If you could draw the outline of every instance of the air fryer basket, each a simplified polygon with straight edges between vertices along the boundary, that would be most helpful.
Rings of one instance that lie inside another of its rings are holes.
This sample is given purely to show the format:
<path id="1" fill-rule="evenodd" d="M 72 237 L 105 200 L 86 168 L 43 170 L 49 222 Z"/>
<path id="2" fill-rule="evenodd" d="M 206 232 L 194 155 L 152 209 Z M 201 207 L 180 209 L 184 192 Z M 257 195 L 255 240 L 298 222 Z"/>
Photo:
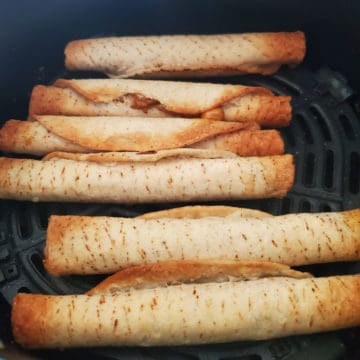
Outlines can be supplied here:
<path id="1" fill-rule="evenodd" d="M 293 118 L 290 126 L 282 131 L 287 151 L 295 155 L 296 175 L 294 187 L 284 199 L 227 202 L 231 205 L 257 208 L 276 214 L 342 210 L 360 207 L 360 106 L 358 94 L 355 90 L 360 88 L 360 73 L 358 63 L 360 52 L 360 2 L 337 0 L 329 1 L 295 0 L 290 2 L 282 0 L 245 2 L 236 0 L 177 0 L 172 1 L 160 0 L 122 1 L 66 0 L 49 2 L 20 0 L 16 1 L 2 0 L 0 6 L 0 22 L 2 29 L 0 33 L 0 125 L 10 118 L 26 118 L 30 89 L 37 83 L 49 84 L 57 77 L 91 77 L 99 74 L 70 73 L 63 70 L 63 49 L 66 42 L 73 39 L 97 36 L 190 33 L 227 33 L 231 32 L 304 30 L 307 36 L 307 53 L 304 65 L 294 69 L 284 68 L 272 77 L 250 76 L 211 80 L 267 86 L 277 94 L 292 96 Z M 102 276 L 81 276 L 53 277 L 45 271 L 42 264 L 44 241 L 48 219 L 51 214 L 75 214 L 125 216 L 130 217 L 145 212 L 183 204 L 135 205 L 137 206 L 16 202 L 0 200 L 0 337 L 11 343 L 10 314 L 12 299 L 18 291 L 51 294 L 82 293 L 101 280 Z M 360 359 L 360 327 L 328 333 L 300 336 L 257 342 L 247 342 L 183 347 L 70 349 L 72 350 L 31 351 L 29 354 L 45 358 L 148 359 L 250 360 Z M 360 273 L 360 262 L 306 266 L 302 268 L 317 275 Z"/>
<path id="2" fill-rule="evenodd" d="M 359 187 L 360 179 L 360 151 L 359 147 L 360 135 L 360 124 L 359 117 L 352 105 L 353 92 L 342 75 L 325 67 L 314 73 L 303 67 L 295 69 L 283 69 L 278 73 L 270 77 L 253 75 L 240 78 L 236 77 L 225 80 L 230 82 L 266 86 L 278 94 L 292 96 L 293 118 L 290 126 L 282 131 L 287 151 L 294 154 L 296 166 L 296 180 L 293 188 L 285 198 L 281 199 L 250 201 L 235 201 L 227 204 L 257 208 L 273 213 L 333 211 L 360 207 Z M 118 205 L 40 203 L 1 201 L 0 206 L 0 289 L 6 302 L 10 304 L 16 292 L 27 292 L 57 294 L 82 293 L 101 280 L 102 276 L 79 276 L 53 277 L 46 272 L 42 265 L 44 241 L 48 218 L 52 214 L 75 214 L 121 216 L 131 217 L 147 211 L 171 207 L 182 204 L 165 204 L 126 206 Z M 67 350 L 68 354 L 91 354 L 103 358 L 127 358 L 131 356 L 137 359 L 175 357 L 179 359 L 297 359 L 308 358 L 309 353 L 314 353 L 314 358 L 321 355 L 322 359 L 335 359 L 339 355 L 344 354 L 347 346 L 356 346 L 351 342 L 360 334 L 356 328 L 339 332 L 309 336 L 301 336 L 271 341 L 192 347 L 142 349 L 138 348 L 124 349 Z M 336 264 L 305 267 L 316 275 L 324 275 L 360 272 L 360 263 L 341 263 Z M 66 72 L 60 76 L 72 76 Z M 214 81 L 226 81 L 223 79 L 214 79 Z"/>

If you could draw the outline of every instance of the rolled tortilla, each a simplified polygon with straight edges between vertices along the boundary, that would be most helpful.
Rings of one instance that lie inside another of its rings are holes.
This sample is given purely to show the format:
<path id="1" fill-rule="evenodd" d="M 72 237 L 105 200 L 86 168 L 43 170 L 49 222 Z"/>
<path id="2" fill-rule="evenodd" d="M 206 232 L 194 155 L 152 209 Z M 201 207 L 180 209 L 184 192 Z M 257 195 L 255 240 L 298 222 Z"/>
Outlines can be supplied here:
<path id="1" fill-rule="evenodd" d="M 267 277 L 283 276 L 297 278 L 305 278 L 312 277 L 311 274 L 290 269 L 287 265 L 262 261 L 207 260 L 206 260 L 199 261 L 170 261 L 129 267 L 114 274 L 108 277 L 86 293 L 89 295 L 100 294 L 113 294 L 131 288 L 141 288 L 162 287 L 172 285 L 191 283 L 218 282 L 230 281 L 251 280 Z"/>
<path id="2" fill-rule="evenodd" d="M 216 149 L 229 151 L 241 156 L 264 156 L 279 155 L 283 154 L 285 149 L 284 142 L 279 131 L 274 130 L 240 130 L 229 133 L 217 135 L 209 139 L 191 145 L 191 148 L 202 149 Z"/>
<path id="3" fill-rule="evenodd" d="M 260 218 L 272 216 L 270 213 L 264 212 L 259 210 L 235 207 L 236 206 L 211 205 L 213 206 L 199 205 L 193 205 L 189 206 L 186 206 L 157 211 L 144 213 L 144 214 L 137 216 L 137 218 L 146 219 L 152 219 L 175 218 L 179 219 L 184 218 L 188 218 L 195 219 L 212 216 L 221 217 L 227 217 L 229 216 L 238 218 L 247 217 Z"/>
<path id="4" fill-rule="evenodd" d="M 51 216 L 47 231 L 44 265 L 49 272 L 56 275 L 110 273 L 132 265 L 162 261 L 175 260 L 225 259 L 232 260 L 264 260 L 287 264 L 291 266 L 338 261 L 360 260 L 360 209 L 342 212 L 303 214 L 292 214 L 260 218 L 232 216 L 212 216 L 197 218 L 155 218 L 153 214 L 152 219 L 72 216 Z"/>
<path id="5" fill-rule="evenodd" d="M 247 124 L 232 122 L 226 122 L 198 119 L 193 119 L 153 118 L 150 123 L 146 118 L 122 117 L 76 117 L 54 116 L 37 116 L 36 120 L 54 134 L 81 146 L 87 148 L 98 151 L 154 151 L 158 150 L 179 148 L 208 139 L 216 135 L 227 133 L 241 129 L 246 128 Z"/>
<path id="6" fill-rule="evenodd" d="M 215 150 L 210 149 L 206 150 L 187 148 L 179 148 L 177 149 L 163 150 L 151 152 L 125 152 L 81 153 L 56 152 L 50 153 L 43 158 L 43 160 L 60 159 L 65 159 L 77 161 L 87 161 L 93 163 L 104 164 L 110 166 L 115 166 L 116 164 L 129 163 L 154 163 L 160 160 L 179 158 L 215 159 L 224 158 L 239 158 L 236 154 L 227 151 Z"/>
<path id="7" fill-rule="evenodd" d="M 32 92 L 29 110 L 29 116 L 39 115 L 112 116 L 159 117 L 200 117 L 221 120 L 247 122 L 256 122 L 261 125 L 275 127 L 288 125 L 291 118 L 290 96 L 274 96 L 271 91 L 262 87 L 255 87 L 239 85 L 166 81 L 103 79 L 71 80 L 59 79 L 51 86 L 37 85 Z"/>
<path id="8" fill-rule="evenodd" d="M 258 128 L 255 123 L 226 123 L 222 122 L 217 126 L 212 126 L 214 122 L 186 119 L 184 123 L 190 125 L 185 129 L 179 130 L 182 121 L 176 124 L 164 118 L 159 121 L 155 119 L 154 123 L 149 124 L 142 118 L 133 118 L 134 123 L 127 118 L 73 118 L 57 116 L 53 117 L 37 117 L 40 121 L 30 121 L 8 120 L 0 130 L 0 151 L 29 154 L 40 156 L 56 151 L 69 152 L 80 152 L 85 153 L 100 149 L 105 150 L 122 150 L 131 149 L 139 151 L 158 149 L 165 147 L 171 148 L 188 143 L 190 147 L 195 148 L 224 150 L 233 152 L 241 156 L 264 156 L 279 155 L 284 153 L 284 143 L 279 132 L 275 130 L 241 130 L 246 129 Z M 168 124 L 167 136 L 164 135 L 163 124 Z M 144 136 L 142 142 L 136 141 L 140 135 Z M 196 141 L 200 138 L 207 138 L 209 135 L 211 139 Z M 231 131 L 235 128 L 240 130 Z M 162 140 L 161 136 L 165 136 Z"/>
<path id="9" fill-rule="evenodd" d="M 87 152 L 91 151 L 69 140 L 67 140 L 51 132 L 42 125 L 36 121 L 28 122 L 30 121 L 8 120 L 0 130 L 0 151 L 7 152 L 27 154 L 41 156 L 54 151 L 83 152 Z"/>
<path id="10" fill-rule="evenodd" d="M 69 159 L 60 158 L 64 154 L 56 154 L 56 158 L 50 156 L 45 160 L 38 160 L 7 158 L 0 158 L 0 198 L 39 201 L 62 201 L 116 203 L 136 203 L 240 199 L 251 199 L 271 197 L 282 197 L 288 192 L 294 182 L 294 170 L 293 157 L 289 155 L 241 158 L 234 154 L 207 150 L 185 149 L 166 150 L 167 157 L 161 157 L 161 152 L 150 154 L 113 153 L 91 154 L 67 154 Z"/>
<path id="11" fill-rule="evenodd" d="M 286 277 L 272 277 L 247 281 L 231 281 L 173 285 L 173 286 L 138 289 L 131 288 L 114 294 L 52 296 L 48 295 L 34 295 L 22 293 L 15 296 L 12 311 L 12 327 L 15 340 L 23 346 L 33 348 L 73 347 L 78 346 L 111 346 L 136 345 L 144 346 L 198 344 L 267 339 L 292 335 L 327 331 L 360 325 L 360 275 L 297 279 Z"/>
<path id="12" fill-rule="evenodd" d="M 183 35 L 114 37 L 78 40 L 68 43 L 65 49 L 65 63 L 67 68 L 71 70 L 93 70 L 103 72 L 112 77 L 132 77 L 136 76 L 147 77 L 213 76 L 252 73 L 271 74 L 277 71 L 282 64 L 294 65 L 298 64 L 303 60 L 305 53 L 305 38 L 303 32 L 292 32 L 234 34 L 212 35 Z"/>

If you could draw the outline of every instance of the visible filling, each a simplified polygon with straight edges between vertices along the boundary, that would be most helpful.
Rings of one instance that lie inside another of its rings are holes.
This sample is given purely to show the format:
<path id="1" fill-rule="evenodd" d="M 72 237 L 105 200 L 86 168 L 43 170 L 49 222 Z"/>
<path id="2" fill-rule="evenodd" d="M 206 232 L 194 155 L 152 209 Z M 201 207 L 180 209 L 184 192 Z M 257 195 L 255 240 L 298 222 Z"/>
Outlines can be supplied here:
<path id="1" fill-rule="evenodd" d="M 130 103 L 131 108 L 135 109 L 139 109 L 147 113 L 147 111 L 151 108 L 156 106 L 160 104 L 160 102 L 159 101 L 154 99 L 148 98 L 140 94 L 132 93 L 128 93 L 119 98 L 117 101 L 123 102 L 124 97 L 126 97 L 130 99 L 131 105 Z"/>

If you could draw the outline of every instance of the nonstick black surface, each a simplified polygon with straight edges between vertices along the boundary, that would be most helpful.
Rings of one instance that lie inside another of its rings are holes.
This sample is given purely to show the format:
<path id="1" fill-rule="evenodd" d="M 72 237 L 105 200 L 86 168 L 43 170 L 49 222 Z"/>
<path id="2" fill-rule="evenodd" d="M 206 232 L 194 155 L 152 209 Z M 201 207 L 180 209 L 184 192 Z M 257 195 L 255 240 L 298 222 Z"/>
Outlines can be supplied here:
<path id="1" fill-rule="evenodd" d="M 305 1 L 292 3 L 255 1 L 250 6 L 234 1 L 217 2 L 213 1 L 155 1 L 121 2 L 67 1 L 47 3 L 36 1 L 3 2 L 0 6 L 0 18 L 4 31 L 0 32 L 0 88 L 2 96 L 0 102 L 0 124 L 11 118 L 26 118 L 30 90 L 37 83 L 49 84 L 57 77 L 88 77 L 100 74 L 70 73 L 63 68 L 63 49 L 67 41 L 77 38 L 110 35 L 190 33 L 213 33 L 257 31 L 305 30 L 308 40 L 308 51 L 305 64 L 295 69 L 285 68 L 272 77 L 250 76 L 211 80 L 267 86 L 277 94 L 292 96 L 293 116 L 291 125 L 282 131 L 288 152 L 295 155 L 296 169 L 295 186 L 283 200 L 235 201 L 227 204 L 257 208 L 276 214 L 296 212 L 334 211 L 360 207 L 360 127 L 358 97 L 360 73 L 355 60 L 360 51 L 357 39 L 360 29 L 353 18 L 360 8 L 356 3 L 350 10 L 344 2 L 336 1 L 327 4 L 325 17 L 321 2 L 315 4 Z M 124 216 L 133 216 L 148 211 L 180 205 L 172 204 L 138 206 L 43 203 L 0 201 L 0 313 L 6 326 L 0 328 L 2 338 L 10 342 L 9 314 L 12 298 L 19 291 L 55 294 L 81 293 L 99 281 L 102 277 L 53 277 L 47 274 L 42 265 L 44 238 L 49 214 L 78 214 Z M 109 348 L 30 352 L 43 358 L 84 357 L 106 359 L 130 358 L 137 359 L 240 359 L 245 360 L 286 359 L 360 359 L 360 329 L 351 329 L 331 333 L 287 338 L 270 341 L 189 347 L 165 348 Z M 360 273 L 360 263 L 342 263 L 305 267 L 316 275 Z"/>

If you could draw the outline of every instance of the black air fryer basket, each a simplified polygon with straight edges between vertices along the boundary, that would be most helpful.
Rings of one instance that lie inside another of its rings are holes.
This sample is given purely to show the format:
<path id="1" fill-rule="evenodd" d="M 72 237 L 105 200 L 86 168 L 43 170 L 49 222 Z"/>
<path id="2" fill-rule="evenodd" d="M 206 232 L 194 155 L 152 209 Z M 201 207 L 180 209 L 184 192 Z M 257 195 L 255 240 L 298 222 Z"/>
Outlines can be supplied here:
<path id="1" fill-rule="evenodd" d="M 360 59 L 360 28 L 358 24 L 360 5 L 355 2 L 333 1 L 324 7 L 322 2 L 306 1 L 285 2 L 281 1 L 254 1 L 250 4 L 242 1 L 140 1 L 136 2 L 96 1 L 65 1 L 48 2 L 34 1 L 1 2 L 0 63 L 0 124 L 11 118 L 26 118 L 30 91 L 35 84 L 49 84 L 59 77 L 98 77 L 99 74 L 65 72 L 63 61 L 63 50 L 67 42 L 73 39 L 97 36 L 192 33 L 214 33 L 304 30 L 307 37 L 307 55 L 304 64 L 294 69 L 284 68 L 275 75 L 268 77 L 255 75 L 211 80 L 219 82 L 241 83 L 268 87 L 277 94 L 292 96 L 293 118 L 290 126 L 282 131 L 287 151 L 295 156 L 296 177 L 294 186 L 287 196 L 281 200 L 235 201 L 226 204 L 260 209 L 272 213 L 336 211 L 360 207 L 360 71 L 357 64 Z M 17 202 L 0 200 L 0 334 L 3 340 L 12 347 L 12 341 L 9 316 L 12 299 L 19 292 L 57 294 L 82 293 L 101 280 L 101 276 L 81 276 L 53 277 L 45 271 L 42 264 L 45 233 L 50 214 L 76 214 L 122 216 L 130 217 L 149 211 L 183 205 L 177 204 L 135 205 L 137 206 Z M 229 359 L 245 360 L 360 359 L 360 328 L 354 328 L 329 333 L 292 337 L 267 341 L 184 347 L 73 349 L 60 351 L 33 351 L 29 354 L 42 358 L 83 357 L 101 359 Z M 360 262 L 304 266 L 302 268 L 316 275 L 360 273 Z"/>

